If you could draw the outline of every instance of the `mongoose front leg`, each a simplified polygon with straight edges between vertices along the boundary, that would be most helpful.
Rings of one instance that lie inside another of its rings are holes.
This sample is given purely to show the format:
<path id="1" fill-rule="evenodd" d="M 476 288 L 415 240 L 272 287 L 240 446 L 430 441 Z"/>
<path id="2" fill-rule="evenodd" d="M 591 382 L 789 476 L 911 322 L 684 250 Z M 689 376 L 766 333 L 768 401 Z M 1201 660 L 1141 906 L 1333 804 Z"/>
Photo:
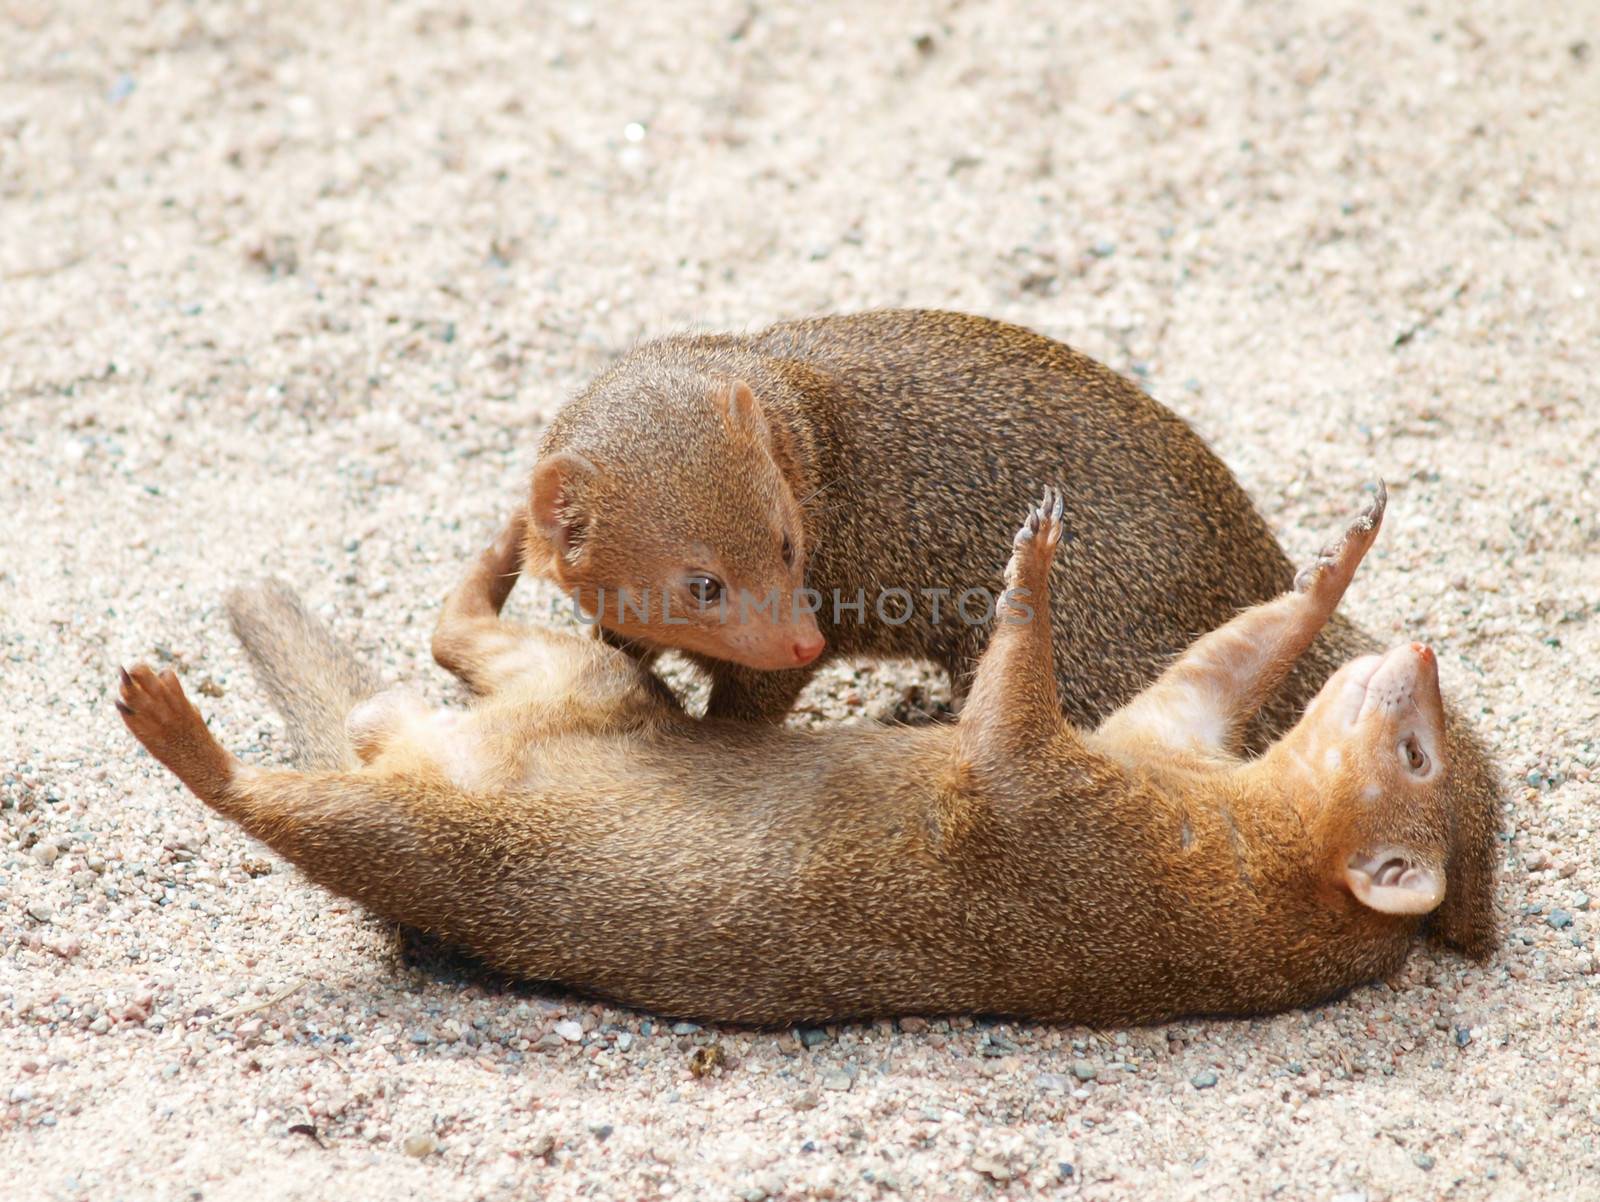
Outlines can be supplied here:
<path id="1" fill-rule="evenodd" d="M 784 720 L 815 671 L 810 667 L 786 670 L 760 671 L 694 656 L 712 674 L 713 684 L 704 717 L 778 723 Z"/>
<path id="2" fill-rule="evenodd" d="M 995 625 L 987 648 L 980 659 L 958 726 L 963 757 L 975 765 L 1003 763 L 1037 749 L 1060 732 L 1063 722 L 1053 663 L 1049 573 L 1062 532 L 1063 497 L 1050 487 L 1017 532 L 1005 574 L 1005 589 L 996 608 Z"/>
<path id="3" fill-rule="evenodd" d="M 520 574 L 527 522 L 526 510 L 519 509 L 492 543 L 479 556 L 445 602 L 432 639 L 434 661 L 460 679 L 475 694 L 484 695 L 503 685 L 509 676 L 525 671 L 529 631 L 502 623 L 499 615 Z"/>
<path id="4" fill-rule="evenodd" d="M 1373 500 L 1347 528 L 1339 542 L 1325 548 L 1296 578 L 1295 591 L 1244 611 L 1231 621 L 1196 641 L 1157 681 L 1105 720 L 1098 732 L 1105 738 L 1122 744 L 1147 746 L 1153 742 L 1179 752 L 1235 754 L 1243 728 L 1310 645 L 1336 608 L 1361 561 L 1378 534 L 1386 504 L 1386 489 L 1380 480 Z"/>

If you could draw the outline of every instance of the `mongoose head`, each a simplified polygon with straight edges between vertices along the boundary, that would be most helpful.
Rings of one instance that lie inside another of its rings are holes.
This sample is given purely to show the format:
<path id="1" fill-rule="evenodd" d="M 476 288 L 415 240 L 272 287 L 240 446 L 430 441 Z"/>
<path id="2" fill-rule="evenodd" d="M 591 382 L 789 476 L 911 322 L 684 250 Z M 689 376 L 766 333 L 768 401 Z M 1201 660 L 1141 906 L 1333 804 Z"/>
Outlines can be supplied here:
<path id="1" fill-rule="evenodd" d="M 1325 849 L 1326 883 L 1374 913 L 1417 917 L 1435 910 L 1444 899 L 1454 823 L 1448 805 L 1443 709 L 1435 657 L 1428 646 L 1413 643 L 1351 661 L 1329 679 L 1296 726 L 1269 751 L 1273 771 L 1302 797 L 1303 818 L 1316 837 L 1313 845 Z"/>
<path id="2" fill-rule="evenodd" d="M 803 594 L 807 549 L 802 511 L 783 466 L 790 461 L 784 441 L 745 382 L 693 372 L 665 372 L 659 375 L 600 381 L 594 387 L 656 392 L 647 404 L 634 397 L 626 412 L 662 416 L 654 423 L 592 433 L 575 447 L 544 454 L 533 473 L 526 564 L 553 579 L 601 624 L 620 635 L 768 671 L 803 666 L 820 656 L 826 644 Z M 607 454 L 610 439 L 618 439 L 616 455 Z"/>

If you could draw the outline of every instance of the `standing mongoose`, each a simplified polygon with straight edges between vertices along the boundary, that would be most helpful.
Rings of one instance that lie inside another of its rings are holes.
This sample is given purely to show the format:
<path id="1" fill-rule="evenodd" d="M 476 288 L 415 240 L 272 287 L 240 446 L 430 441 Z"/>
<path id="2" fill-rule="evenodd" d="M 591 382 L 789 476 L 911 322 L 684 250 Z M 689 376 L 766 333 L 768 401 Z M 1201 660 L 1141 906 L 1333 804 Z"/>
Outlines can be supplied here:
<path id="1" fill-rule="evenodd" d="M 997 574 L 1009 503 L 1036 479 L 1063 479 L 1072 557 L 1052 583 L 1056 677 L 1068 718 L 1091 728 L 1149 683 L 1194 637 L 1289 587 L 1293 567 L 1235 477 L 1183 420 L 1107 368 L 1061 344 L 1019 327 L 954 312 L 884 311 L 779 324 L 757 334 L 667 337 L 635 348 L 560 410 L 544 435 L 531 481 L 528 571 L 555 580 L 622 645 L 686 650 L 713 677 L 708 716 L 779 719 L 815 670 L 830 655 L 928 658 L 949 671 L 957 696 L 965 695 L 991 626 L 980 598 Z M 1460 887 L 1432 921 L 1439 936 L 1477 957 L 1494 947 L 1492 833 L 1498 829 L 1498 777 L 1470 727 L 1449 712 L 1454 820 L 1468 832 L 1449 874 Z M 1288 727 L 1337 667 L 1378 644 L 1337 615 L 1248 730 L 1247 745 L 1257 749 Z"/>
<path id="2" fill-rule="evenodd" d="M 1064 720 L 1052 662 L 1049 567 L 1063 533 L 1063 496 L 1048 492 L 1015 535 L 997 622 L 955 725 L 814 730 L 687 716 L 638 661 L 591 638 L 510 626 L 499 618 L 525 535 L 515 522 L 479 560 L 444 608 L 434 645 L 479 698 L 469 711 L 430 711 L 400 692 L 359 699 L 365 681 L 323 663 L 326 637 L 285 589 L 254 589 L 229 598 L 235 627 L 273 692 L 301 695 L 301 718 L 353 704 L 347 747 L 326 730 L 308 749 L 327 763 L 308 771 L 250 769 L 219 745 L 171 672 L 125 671 L 117 704 L 131 732 L 197 796 L 329 887 L 391 919 L 433 932 L 515 977 L 556 982 L 667 1015 L 769 1024 L 874 1015 L 981 1012 L 1098 1024 L 1148 1022 L 1188 1013 L 1254 1013 L 1315 1002 L 1397 968 L 1422 917 L 1448 897 L 1464 831 L 1448 812 L 1450 763 L 1433 654 L 1415 643 L 1356 660 L 1336 672 L 1296 725 L 1254 761 L 1238 755 L 1242 725 L 1325 624 L 1378 531 L 1384 501 L 1379 499 L 1287 592 L 1202 637 L 1155 682 L 1091 733 Z"/>

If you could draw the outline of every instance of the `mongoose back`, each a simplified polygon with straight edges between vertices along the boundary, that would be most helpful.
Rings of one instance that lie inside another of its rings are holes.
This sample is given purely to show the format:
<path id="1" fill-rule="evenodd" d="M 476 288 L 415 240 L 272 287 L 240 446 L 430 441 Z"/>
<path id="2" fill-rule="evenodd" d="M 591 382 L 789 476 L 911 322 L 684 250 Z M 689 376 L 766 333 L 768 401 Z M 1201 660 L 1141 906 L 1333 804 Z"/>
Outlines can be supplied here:
<path id="1" fill-rule="evenodd" d="M 1448 896 L 1461 833 L 1448 812 L 1450 760 L 1432 653 L 1415 644 L 1355 660 L 1336 673 L 1296 725 L 1256 760 L 1238 755 L 1241 727 L 1330 616 L 1379 527 L 1380 498 L 1287 592 L 1200 639 L 1155 682 L 1091 733 L 1064 720 L 1051 660 L 1050 565 L 1062 535 L 1063 498 L 1049 492 L 1016 533 L 996 625 L 955 725 L 802 731 L 772 724 L 690 719 L 638 661 L 591 638 L 513 627 L 498 618 L 524 537 L 515 522 L 475 565 L 443 610 L 433 646 L 479 698 L 470 710 L 430 712 L 402 693 L 384 693 L 355 707 L 348 729 L 360 766 L 305 772 L 248 768 L 218 745 L 172 673 L 125 672 L 117 704 L 133 734 L 201 799 L 298 865 L 314 880 L 392 919 L 436 933 L 515 977 L 554 981 L 663 1014 L 764 1024 L 903 1013 L 985 1012 L 1099 1024 L 1145 1022 L 1188 1013 L 1253 1013 L 1314 1002 L 1396 968 L 1422 918 Z M 318 640 L 295 633 L 310 619 L 271 588 L 230 598 L 235 627 L 279 687 L 327 687 Z"/>
<path id="2" fill-rule="evenodd" d="M 963 697 L 993 622 L 983 602 L 999 566 L 1010 502 L 1038 479 L 1062 479 L 1073 554 L 1052 583 L 1056 674 L 1067 718 L 1091 728 L 1150 682 L 1192 638 L 1288 588 L 1293 567 L 1235 477 L 1183 420 L 1120 376 L 1071 348 L 1016 326 L 952 312 L 884 311 L 783 323 L 756 334 L 667 337 L 635 348 L 561 409 L 543 436 L 530 488 L 529 571 L 555 580 L 623 645 L 685 650 L 713 676 L 708 716 L 781 719 L 816 668 L 830 656 L 923 657 L 945 667 Z M 1498 779 L 1471 729 L 1449 714 L 1454 820 L 1471 829 L 1450 875 L 1460 886 L 1433 920 L 1438 934 L 1474 956 L 1494 946 L 1492 840 L 1498 824 Z M 1264 706 L 1246 741 L 1256 750 L 1288 728 L 1337 667 L 1378 644 L 1338 615 Z"/>

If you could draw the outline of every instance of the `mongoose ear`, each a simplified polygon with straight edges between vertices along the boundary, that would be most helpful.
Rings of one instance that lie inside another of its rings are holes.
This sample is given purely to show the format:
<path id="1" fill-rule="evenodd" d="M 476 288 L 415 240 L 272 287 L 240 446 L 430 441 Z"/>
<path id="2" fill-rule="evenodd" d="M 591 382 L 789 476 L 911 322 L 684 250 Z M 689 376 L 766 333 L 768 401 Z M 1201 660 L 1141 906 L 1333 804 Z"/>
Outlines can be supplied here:
<path id="1" fill-rule="evenodd" d="M 540 461 L 534 468 L 531 487 L 530 526 L 547 545 L 552 554 L 568 566 L 575 566 L 582 562 L 587 550 L 586 538 L 591 517 L 586 500 L 587 489 L 598 476 L 598 469 L 587 458 L 570 451 L 562 451 Z"/>
<path id="2" fill-rule="evenodd" d="M 760 404 L 749 387 L 742 379 L 719 381 L 713 388 L 712 399 L 730 429 L 746 431 L 765 442 L 769 437 L 766 419 Z"/>
<path id="3" fill-rule="evenodd" d="M 1438 907 L 1445 894 L 1444 874 L 1429 867 L 1410 849 L 1387 846 L 1353 854 L 1345 867 L 1345 879 L 1355 898 L 1370 909 L 1382 913 L 1397 915 L 1420 915 L 1429 913 Z"/>
<path id="4" fill-rule="evenodd" d="M 744 381 L 735 379 L 714 387 L 713 399 L 728 428 L 745 432 L 765 447 L 786 480 L 793 484 L 799 473 L 797 449 L 790 434 L 781 423 L 769 420 L 761 404 Z"/>

